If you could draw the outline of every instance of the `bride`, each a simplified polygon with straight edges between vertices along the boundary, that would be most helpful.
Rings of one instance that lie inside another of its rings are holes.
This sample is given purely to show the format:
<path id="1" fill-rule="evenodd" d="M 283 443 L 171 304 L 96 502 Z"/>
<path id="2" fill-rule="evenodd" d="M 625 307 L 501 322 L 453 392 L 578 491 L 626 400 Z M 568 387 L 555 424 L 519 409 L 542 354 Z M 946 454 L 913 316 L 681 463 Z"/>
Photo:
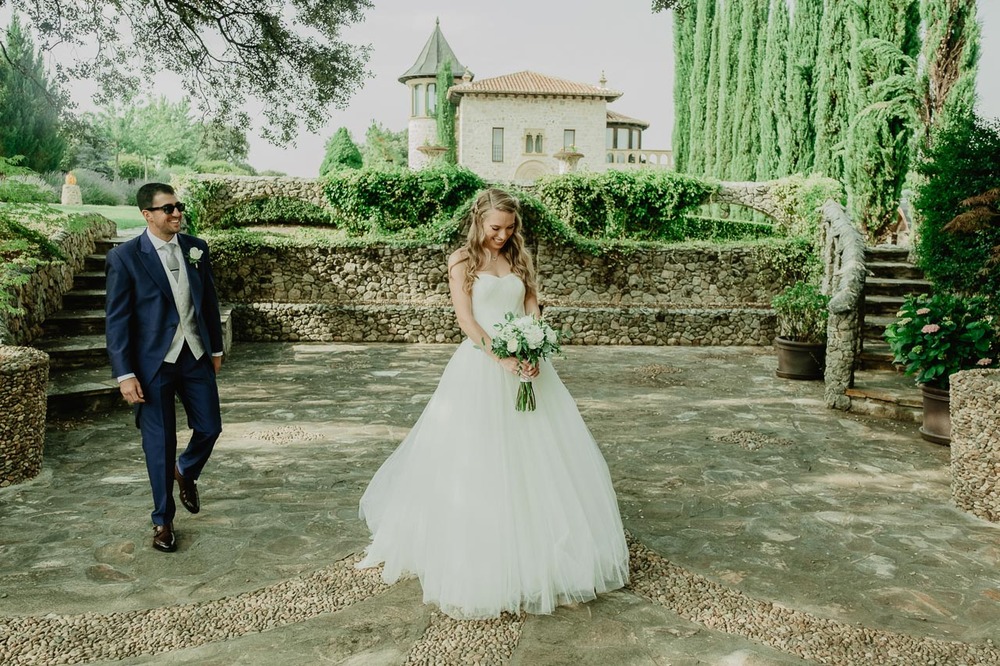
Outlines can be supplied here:
<path id="1" fill-rule="evenodd" d="M 391 584 L 404 574 L 417 574 L 422 586 L 424 602 L 437 604 L 444 613 L 459 619 L 487 619 L 505 612 L 549 613 L 558 605 L 595 599 L 596 594 L 622 587 L 628 581 L 628 549 L 607 465 L 573 400 L 548 360 L 531 367 L 511 357 L 499 359 L 491 351 L 491 333 L 507 312 L 539 315 L 534 267 L 524 243 L 519 202 L 503 190 L 488 189 L 479 194 L 473 206 L 467 243 L 449 257 L 448 272 L 451 295 L 459 326 L 466 336 L 444 370 L 438 387 L 411 431 L 375 474 L 360 502 L 360 517 L 366 521 L 373 537 L 359 569 L 384 564 L 383 579 Z M 538 410 L 518 413 L 514 405 L 520 376 L 532 379 Z"/>

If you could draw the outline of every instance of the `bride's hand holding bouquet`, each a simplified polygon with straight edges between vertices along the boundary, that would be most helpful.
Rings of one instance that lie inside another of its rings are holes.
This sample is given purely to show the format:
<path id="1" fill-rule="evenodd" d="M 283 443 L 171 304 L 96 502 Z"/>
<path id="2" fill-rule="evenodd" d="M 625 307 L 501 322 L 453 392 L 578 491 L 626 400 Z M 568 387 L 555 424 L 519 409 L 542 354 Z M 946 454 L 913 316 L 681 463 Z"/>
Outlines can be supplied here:
<path id="1" fill-rule="evenodd" d="M 494 355 L 501 359 L 513 357 L 518 361 L 521 378 L 515 406 L 518 411 L 533 411 L 536 407 L 535 397 L 530 375 L 537 375 L 537 366 L 541 360 L 561 353 L 559 333 L 541 318 L 530 315 L 518 317 L 509 311 L 505 316 L 505 321 L 494 325 L 496 331 L 493 336 L 491 348 Z"/>

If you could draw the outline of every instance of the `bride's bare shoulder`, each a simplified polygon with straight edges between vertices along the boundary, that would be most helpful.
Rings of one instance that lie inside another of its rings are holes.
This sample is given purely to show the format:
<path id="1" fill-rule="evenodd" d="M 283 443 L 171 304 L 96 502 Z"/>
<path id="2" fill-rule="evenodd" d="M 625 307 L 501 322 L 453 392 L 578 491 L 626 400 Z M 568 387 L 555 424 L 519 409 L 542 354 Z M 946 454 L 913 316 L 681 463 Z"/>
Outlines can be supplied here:
<path id="1" fill-rule="evenodd" d="M 456 250 L 448 257 L 448 270 L 449 272 L 456 266 L 468 260 L 468 250 L 464 247 Z"/>

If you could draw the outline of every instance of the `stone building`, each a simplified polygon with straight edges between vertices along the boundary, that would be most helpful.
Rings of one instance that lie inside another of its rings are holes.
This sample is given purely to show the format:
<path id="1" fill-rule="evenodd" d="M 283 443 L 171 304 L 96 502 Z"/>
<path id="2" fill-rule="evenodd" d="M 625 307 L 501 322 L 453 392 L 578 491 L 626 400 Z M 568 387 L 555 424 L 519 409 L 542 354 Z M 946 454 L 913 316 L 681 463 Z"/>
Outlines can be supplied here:
<path id="1" fill-rule="evenodd" d="M 603 73 L 598 85 L 575 82 L 530 71 L 525 71 L 473 81 L 473 74 L 461 63 L 442 34 L 438 23 L 414 64 L 399 79 L 410 91 L 409 145 L 408 162 L 411 168 L 419 169 L 433 162 L 440 152 L 436 121 L 437 73 L 442 63 L 450 60 L 453 84 L 448 91 L 448 99 L 457 106 L 456 130 L 459 162 L 489 181 L 531 182 L 543 175 L 577 170 L 602 171 L 609 168 L 672 167 L 671 151 L 646 149 L 642 144 L 642 133 L 650 124 L 610 110 L 607 105 L 621 97 L 622 92 L 607 88 Z"/>

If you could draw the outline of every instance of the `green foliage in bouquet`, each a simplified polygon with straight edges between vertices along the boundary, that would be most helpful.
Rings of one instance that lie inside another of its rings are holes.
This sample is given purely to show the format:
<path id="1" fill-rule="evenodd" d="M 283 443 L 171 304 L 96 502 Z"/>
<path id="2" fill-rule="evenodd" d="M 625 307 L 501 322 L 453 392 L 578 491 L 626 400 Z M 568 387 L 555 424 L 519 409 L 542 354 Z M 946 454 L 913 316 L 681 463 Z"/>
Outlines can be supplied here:
<path id="1" fill-rule="evenodd" d="M 492 339 L 491 349 L 498 358 L 516 357 L 521 362 L 536 365 L 543 359 L 561 354 L 560 337 L 558 332 L 542 319 L 529 315 L 517 317 L 509 311 L 505 316 L 505 321 L 494 325 L 496 330 Z M 515 405 L 516 411 L 534 411 L 537 405 L 531 381 L 522 378 L 519 385 Z"/>
<path id="2" fill-rule="evenodd" d="M 895 357 L 895 362 L 903 365 L 905 374 L 915 375 L 917 383 L 948 390 L 950 375 L 965 369 L 996 367 L 1000 344 L 992 315 L 985 299 L 978 297 L 966 298 L 940 293 L 932 296 L 914 295 L 907 297 L 894 322 L 886 328 L 885 337 Z"/>

